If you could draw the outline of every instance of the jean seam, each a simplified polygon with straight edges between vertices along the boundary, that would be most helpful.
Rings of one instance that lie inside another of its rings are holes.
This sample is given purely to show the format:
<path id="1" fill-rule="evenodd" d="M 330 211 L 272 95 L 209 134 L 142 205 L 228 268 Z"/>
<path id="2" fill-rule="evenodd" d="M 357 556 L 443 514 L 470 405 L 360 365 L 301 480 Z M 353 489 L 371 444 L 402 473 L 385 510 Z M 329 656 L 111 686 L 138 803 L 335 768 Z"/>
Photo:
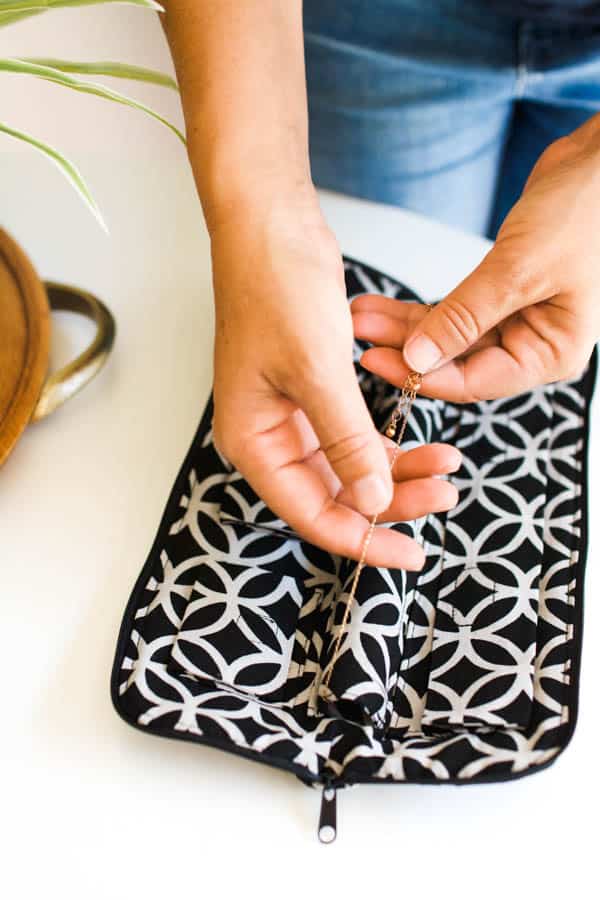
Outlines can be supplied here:
<path id="1" fill-rule="evenodd" d="M 517 59 L 516 72 L 515 97 L 518 100 L 522 99 L 525 95 L 529 75 L 528 60 L 527 60 L 530 43 L 530 30 L 528 22 L 520 22 L 518 26 L 517 35 Z"/>
<path id="2" fill-rule="evenodd" d="M 409 57 L 402 53 L 396 53 L 359 44 L 337 38 L 319 34 L 304 30 L 304 39 L 327 48 L 331 47 L 350 52 L 358 56 L 371 57 L 390 64 L 401 65 L 416 72 L 426 72 L 429 76 L 433 73 L 439 73 L 439 77 L 458 82 L 464 81 L 469 75 L 479 83 L 483 80 L 496 81 L 500 73 L 510 71 L 511 67 L 491 69 L 489 75 L 482 69 L 473 68 L 466 76 L 463 69 L 459 74 L 454 66 L 442 62 L 437 64 L 425 59 L 419 60 Z"/>

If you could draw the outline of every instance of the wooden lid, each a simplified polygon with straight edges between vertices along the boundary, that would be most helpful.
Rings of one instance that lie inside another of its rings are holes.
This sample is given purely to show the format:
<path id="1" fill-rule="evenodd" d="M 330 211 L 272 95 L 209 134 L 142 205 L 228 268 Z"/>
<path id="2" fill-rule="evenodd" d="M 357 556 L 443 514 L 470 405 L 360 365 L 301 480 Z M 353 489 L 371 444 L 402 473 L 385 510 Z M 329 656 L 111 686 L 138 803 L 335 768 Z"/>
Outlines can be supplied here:
<path id="1" fill-rule="evenodd" d="M 6 232 L 0 229 L 0 466 L 7 456 L 31 418 L 41 392 L 49 362 L 50 326 L 48 299 L 45 289 L 28 258 Z"/>

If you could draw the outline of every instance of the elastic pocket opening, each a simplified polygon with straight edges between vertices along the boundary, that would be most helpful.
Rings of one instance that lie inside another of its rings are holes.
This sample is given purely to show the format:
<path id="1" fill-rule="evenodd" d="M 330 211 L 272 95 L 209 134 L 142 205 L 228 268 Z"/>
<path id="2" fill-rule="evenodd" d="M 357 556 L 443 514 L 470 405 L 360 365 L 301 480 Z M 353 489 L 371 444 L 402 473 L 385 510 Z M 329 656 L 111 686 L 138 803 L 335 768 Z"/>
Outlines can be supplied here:
<path id="1" fill-rule="evenodd" d="M 258 496 L 239 471 L 234 469 L 227 476 L 224 482 L 218 514 L 219 521 L 224 524 L 231 524 L 244 525 L 280 535 L 292 537 L 301 540 L 300 536 L 283 520 L 276 515 Z"/>

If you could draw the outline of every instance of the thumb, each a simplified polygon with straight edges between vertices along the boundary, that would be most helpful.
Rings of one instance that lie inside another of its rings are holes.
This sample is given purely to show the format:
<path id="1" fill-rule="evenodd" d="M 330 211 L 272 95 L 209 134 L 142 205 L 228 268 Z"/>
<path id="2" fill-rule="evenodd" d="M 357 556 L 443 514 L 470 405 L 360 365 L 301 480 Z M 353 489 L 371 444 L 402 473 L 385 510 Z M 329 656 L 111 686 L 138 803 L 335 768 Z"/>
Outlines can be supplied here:
<path id="1" fill-rule="evenodd" d="M 388 457 L 379 433 L 375 427 L 361 392 L 352 363 L 348 367 L 322 378 L 317 387 L 311 385 L 301 386 L 295 399 L 307 415 L 331 466 L 345 488 L 350 488 L 356 508 L 364 515 L 370 516 L 385 510 L 392 502 L 393 486 Z"/>
<path id="2" fill-rule="evenodd" d="M 403 349 L 404 359 L 409 368 L 423 374 L 442 365 L 457 356 L 465 352 L 510 313 L 532 301 L 528 296 L 529 287 L 518 274 L 511 276 L 511 267 L 505 264 L 497 244 L 473 272 L 440 302 L 430 307 L 430 313 L 422 318 L 408 338 Z"/>

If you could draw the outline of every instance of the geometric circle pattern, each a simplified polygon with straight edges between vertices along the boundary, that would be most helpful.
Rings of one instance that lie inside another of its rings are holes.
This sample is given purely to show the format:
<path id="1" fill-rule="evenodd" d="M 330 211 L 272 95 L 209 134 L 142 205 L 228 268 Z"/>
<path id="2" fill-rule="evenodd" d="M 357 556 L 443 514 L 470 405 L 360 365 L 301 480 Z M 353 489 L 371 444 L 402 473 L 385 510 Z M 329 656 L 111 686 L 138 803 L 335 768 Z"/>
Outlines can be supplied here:
<path id="1" fill-rule="evenodd" d="M 551 762 L 568 741 L 574 727 L 582 620 L 582 592 L 586 541 L 585 466 L 589 405 L 595 374 L 595 359 L 581 379 L 547 385 L 513 398 L 461 406 L 417 397 L 402 446 L 443 439 L 463 451 L 463 468 L 451 477 L 461 496 L 454 510 L 388 526 L 417 536 L 425 546 L 427 562 L 421 573 L 365 568 L 344 634 L 338 634 L 356 563 L 327 553 L 301 539 L 262 502 L 238 471 L 219 455 L 211 439 L 212 397 L 173 489 L 155 542 L 130 599 L 123 622 L 113 670 L 113 701 L 125 720 L 150 732 L 206 743 L 293 771 L 306 781 L 483 781 L 515 777 Z M 345 259 L 348 297 L 373 290 L 407 303 L 419 301 L 405 286 L 365 265 Z M 358 365 L 365 344 L 355 340 L 356 374 L 377 428 L 385 429 L 399 392 Z M 341 649 L 328 673 L 338 635 Z"/>

